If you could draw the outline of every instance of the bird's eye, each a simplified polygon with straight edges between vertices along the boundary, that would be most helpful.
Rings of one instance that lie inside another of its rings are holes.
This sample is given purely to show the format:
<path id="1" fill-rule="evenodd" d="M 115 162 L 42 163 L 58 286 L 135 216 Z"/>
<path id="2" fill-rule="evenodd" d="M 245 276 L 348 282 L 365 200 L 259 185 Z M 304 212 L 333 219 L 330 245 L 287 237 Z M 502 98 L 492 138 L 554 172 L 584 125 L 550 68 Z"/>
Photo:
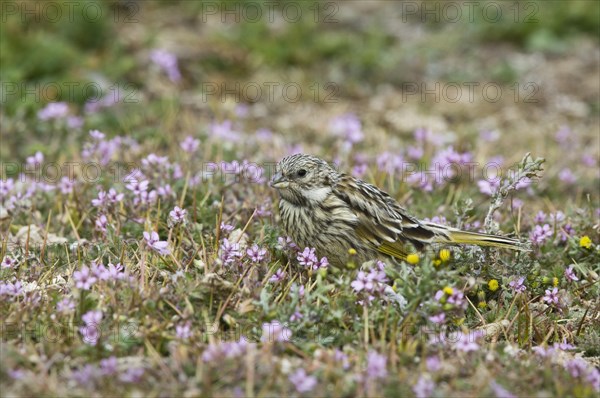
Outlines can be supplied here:
<path id="1" fill-rule="evenodd" d="M 307 172 L 305 169 L 301 169 L 297 171 L 297 176 L 302 177 L 306 176 Z"/>

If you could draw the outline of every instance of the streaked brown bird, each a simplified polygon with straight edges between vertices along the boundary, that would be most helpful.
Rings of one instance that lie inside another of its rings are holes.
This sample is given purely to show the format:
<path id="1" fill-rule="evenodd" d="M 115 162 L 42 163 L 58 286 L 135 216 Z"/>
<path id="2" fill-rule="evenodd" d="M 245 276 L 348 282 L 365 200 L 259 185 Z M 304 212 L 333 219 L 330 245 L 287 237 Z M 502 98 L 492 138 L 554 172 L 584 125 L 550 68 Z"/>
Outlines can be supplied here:
<path id="1" fill-rule="evenodd" d="M 450 244 L 465 244 L 523 250 L 524 246 L 517 240 L 499 236 L 464 231 L 446 226 L 420 220 L 410 214 L 388 194 L 374 186 L 344 173 L 340 173 L 323 160 L 311 155 L 296 154 L 282 159 L 277 165 L 271 184 L 280 194 L 279 211 L 285 232 L 301 247 L 314 247 L 319 257 L 326 256 L 331 264 L 338 267 L 343 266 L 351 260 L 358 264 L 378 258 L 383 255 L 405 260 L 412 246 L 417 250 L 423 249 L 426 245 L 435 243 Z"/>

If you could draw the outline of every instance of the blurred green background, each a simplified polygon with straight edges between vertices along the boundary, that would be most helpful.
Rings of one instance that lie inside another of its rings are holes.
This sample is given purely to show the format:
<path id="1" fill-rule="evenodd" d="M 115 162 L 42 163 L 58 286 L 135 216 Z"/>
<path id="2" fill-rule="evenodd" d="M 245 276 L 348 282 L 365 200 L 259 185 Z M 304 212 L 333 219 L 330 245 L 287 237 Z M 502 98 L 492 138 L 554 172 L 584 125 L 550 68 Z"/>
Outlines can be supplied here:
<path id="1" fill-rule="evenodd" d="M 435 3 L 407 2 L 380 2 L 383 11 L 394 9 L 397 15 L 371 12 L 363 18 L 345 9 L 354 7 L 360 9 L 358 2 L 281 1 L 269 6 L 260 0 L 245 6 L 243 2 L 169 1 L 106 2 L 89 0 L 78 2 L 4 2 L 0 38 L 0 78 L 3 83 L 17 83 L 18 91 L 2 98 L 5 110 L 10 116 L 24 108 L 32 112 L 44 104 L 35 101 L 35 96 L 25 94 L 23 85 L 52 82 L 80 82 L 82 87 L 99 73 L 112 82 L 129 82 L 144 87 L 143 75 L 138 72 L 139 64 L 135 54 L 151 44 L 160 31 L 154 30 L 156 14 L 179 22 L 193 34 L 202 36 L 206 49 L 199 48 L 182 62 L 186 73 L 186 85 L 192 86 L 208 75 L 215 74 L 249 79 L 258 68 L 281 69 L 300 68 L 307 74 L 337 73 L 357 84 L 402 83 L 404 69 L 414 69 L 414 62 L 434 64 L 449 55 L 459 57 L 468 56 L 469 50 L 481 45 L 499 45 L 507 43 L 524 52 L 539 51 L 557 54 L 564 52 L 581 34 L 597 39 L 599 30 L 600 1 L 568 1 L 476 2 L 471 23 L 468 7 L 461 7 L 462 17 L 455 18 L 457 8 L 438 3 L 438 11 L 427 14 L 427 10 L 435 10 Z M 418 48 L 402 43 L 403 37 L 394 34 L 394 23 L 411 24 L 425 30 L 431 37 L 427 47 L 419 40 Z M 213 16 L 214 7 L 240 11 L 240 15 L 229 15 L 227 26 L 220 29 L 203 29 L 202 23 Z M 62 90 L 41 99 L 58 101 L 67 99 L 80 105 L 96 94 L 75 90 L 70 99 Z M 297 23 L 269 23 L 269 9 L 275 16 L 286 9 L 290 19 L 295 21 L 296 8 L 301 8 L 302 15 Z M 494 77 L 509 82 L 516 74 L 506 65 L 493 71 Z M 481 76 L 467 76 L 460 68 L 444 70 L 440 77 L 472 79 Z M 127 25 L 141 25 L 141 36 L 133 40 L 124 36 Z M 451 39 L 441 35 L 456 34 L 452 47 L 445 46 Z M 261 6 L 262 18 L 254 18 L 256 6 Z M 294 3 L 294 8 L 286 7 L 286 3 Z M 497 9 L 502 9 L 502 16 L 497 16 Z M 416 12 L 413 7 L 426 7 Z"/>
<path id="2" fill-rule="evenodd" d="M 236 2 L 232 1 L 91 1 L 3 2 L 0 47 L 3 146 L 0 155 L 23 156 L 42 144 L 48 129 L 38 125 L 35 114 L 49 102 L 62 101 L 69 103 L 73 114 L 83 114 L 86 101 L 98 98 L 116 86 L 125 95 L 134 93 L 135 101 L 121 103 L 104 114 L 85 116 L 85 128 L 101 125 L 130 131 L 140 126 L 139 112 L 150 112 L 170 101 L 180 108 L 187 97 L 201 95 L 205 82 L 234 82 L 295 81 L 308 91 L 313 84 L 336 83 L 335 99 L 351 107 L 374 97 L 383 90 L 396 90 L 401 93 L 406 82 L 437 81 L 453 82 L 494 81 L 509 88 L 516 83 L 531 81 L 535 68 L 526 75 L 517 67 L 525 56 L 538 55 L 547 63 L 594 54 L 598 49 L 600 1 L 477 1 L 471 10 L 461 2 L 319 1 Z M 152 74 L 148 54 L 153 48 L 164 48 L 177 56 L 183 79 L 171 89 Z M 573 82 L 571 94 L 584 102 L 589 115 L 596 116 L 599 109 L 594 68 L 598 61 L 588 60 L 584 70 L 565 71 L 586 81 Z M 540 90 L 538 107 L 548 103 L 556 91 Z M 8 135 L 43 139 L 23 144 Z M 471 117 L 458 111 L 446 119 Z M 545 109 L 546 114 L 556 114 L 553 109 Z M 258 9 L 262 17 L 254 18 Z M 563 64 L 555 68 L 569 68 Z"/>

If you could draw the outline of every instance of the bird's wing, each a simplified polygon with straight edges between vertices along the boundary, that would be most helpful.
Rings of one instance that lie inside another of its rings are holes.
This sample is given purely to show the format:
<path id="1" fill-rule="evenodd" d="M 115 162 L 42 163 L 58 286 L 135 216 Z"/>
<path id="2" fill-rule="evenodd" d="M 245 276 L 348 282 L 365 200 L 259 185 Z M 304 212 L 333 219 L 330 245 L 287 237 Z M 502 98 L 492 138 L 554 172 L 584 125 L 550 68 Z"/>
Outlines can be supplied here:
<path id="1" fill-rule="evenodd" d="M 377 250 L 383 253 L 403 260 L 410 249 L 406 247 L 407 242 L 420 248 L 423 242 L 430 241 L 434 234 L 417 219 L 409 214 L 390 196 L 376 187 L 347 175 L 342 175 L 334 186 L 334 193 L 347 204 L 357 217 L 356 233 Z"/>

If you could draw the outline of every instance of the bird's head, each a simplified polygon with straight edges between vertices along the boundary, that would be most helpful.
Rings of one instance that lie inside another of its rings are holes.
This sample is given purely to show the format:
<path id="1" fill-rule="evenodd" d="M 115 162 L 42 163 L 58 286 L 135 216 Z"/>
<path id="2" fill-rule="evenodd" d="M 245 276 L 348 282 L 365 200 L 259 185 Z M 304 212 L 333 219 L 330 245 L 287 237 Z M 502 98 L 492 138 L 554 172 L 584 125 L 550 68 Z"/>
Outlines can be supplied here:
<path id="1" fill-rule="evenodd" d="M 295 154 L 284 158 L 276 165 L 276 172 L 271 181 L 270 185 L 278 191 L 282 198 L 298 206 L 309 206 L 323 202 L 332 189 L 332 184 L 334 183 L 337 173 L 327 162 L 311 155 L 299 154 Z"/>

